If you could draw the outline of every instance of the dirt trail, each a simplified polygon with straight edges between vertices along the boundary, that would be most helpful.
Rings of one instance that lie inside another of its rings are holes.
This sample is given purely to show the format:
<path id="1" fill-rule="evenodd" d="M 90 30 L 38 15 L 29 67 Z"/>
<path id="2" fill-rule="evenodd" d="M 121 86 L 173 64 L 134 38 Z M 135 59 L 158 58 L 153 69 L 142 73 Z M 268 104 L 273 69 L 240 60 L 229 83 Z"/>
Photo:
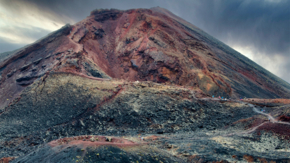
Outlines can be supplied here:
<path id="1" fill-rule="evenodd" d="M 276 120 L 274 117 L 269 114 L 263 112 L 258 110 L 254 105 L 246 102 L 244 102 L 233 100 L 234 101 L 242 103 L 247 105 L 253 108 L 253 111 L 260 114 L 267 116 L 268 119 L 270 119 L 270 122 L 275 123 L 285 124 L 290 125 L 290 123 L 288 122 L 284 122 Z M 212 98 L 208 97 L 210 98 L 200 98 L 201 100 L 205 100 L 220 101 L 229 101 L 227 100 L 223 100 L 216 98 Z M 260 127 L 263 123 L 259 125 Z M 256 127 L 258 127 L 257 125 Z"/>
<path id="2" fill-rule="evenodd" d="M 283 124 L 290 125 L 290 123 L 288 122 L 284 122 L 276 120 L 274 117 L 269 114 L 263 112 L 258 110 L 254 105 L 246 102 L 243 102 L 235 100 L 230 100 L 232 101 L 239 102 L 247 105 L 253 108 L 253 111 L 259 114 L 261 114 L 265 116 L 267 116 L 268 119 L 270 119 L 270 122 L 264 122 L 248 130 L 241 132 L 236 132 L 223 135 L 213 135 L 205 138 L 209 139 L 218 136 L 227 137 L 236 135 L 240 136 L 245 134 L 249 134 L 253 132 L 263 125 L 267 125 L 269 123 L 278 123 Z M 216 98 L 212 98 L 208 97 L 210 98 L 200 98 L 200 100 L 206 100 L 219 101 L 223 101 L 220 99 Z M 192 139 L 203 139 L 200 137 L 196 137 L 198 138 L 187 138 L 187 140 Z M 181 138 L 174 138 L 175 140 L 179 140 Z M 225 99 L 224 101 L 226 101 Z"/>
<path id="3" fill-rule="evenodd" d="M 253 104 L 246 103 L 248 104 L 248 105 L 252 107 L 254 112 L 264 115 L 268 117 L 269 120 L 270 118 L 270 121 L 275 123 L 278 121 L 276 119 L 271 116 L 271 115 L 258 110 Z"/>
<path id="4" fill-rule="evenodd" d="M 269 114 L 263 112 L 258 110 L 253 104 L 250 104 L 248 103 L 249 106 L 253 107 L 253 111 L 254 111 L 260 114 L 264 115 L 268 117 L 269 120 L 270 118 L 270 122 L 274 123 L 278 123 L 283 124 L 290 125 L 290 123 L 288 122 L 277 121 L 276 119 Z"/>
<path id="5" fill-rule="evenodd" d="M 270 122 L 264 122 L 254 127 L 249 130 L 243 132 L 237 133 L 233 133 L 225 135 L 222 136 L 228 136 L 239 135 L 248 134 L 253 132 L 260 127 L 264 125 L 267 125 L 267 123 L 278 123 L 283 124 L 290 125 L 290 123 L 286 122 L 278 121 L 272 116 L 271 115 L 258 110 L 253 104 L 243 102 L 243 103 L 248 105 L 252 107 L 254 112 L 264 115 L 268 117 L 269 120 L 270 118 Z"/>

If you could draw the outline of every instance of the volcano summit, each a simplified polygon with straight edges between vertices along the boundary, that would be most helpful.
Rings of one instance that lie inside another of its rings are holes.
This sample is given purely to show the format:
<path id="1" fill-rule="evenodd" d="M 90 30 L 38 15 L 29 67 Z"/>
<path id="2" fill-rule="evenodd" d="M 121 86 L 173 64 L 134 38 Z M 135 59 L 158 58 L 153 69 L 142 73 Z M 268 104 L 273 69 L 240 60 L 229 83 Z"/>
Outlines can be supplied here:
<path id="1" fill-rule="evenodd" d="M 10 54 L 6 53 L 0 55 L 0 155 L 2 162 L 133 162 L 269 162 L 290 162 L 289 142 L 290 134 L 290 85 L 200 29 L 162 8 L 157 7 L 149 9 L 133 9 L 124 11 L 115 9 L 95 10 L 88 17 L 74 25 L 67 25 L 32 44 L 18 50 Z M 221 100 L 212 96 L 229 98 L 232 100 Z"/>

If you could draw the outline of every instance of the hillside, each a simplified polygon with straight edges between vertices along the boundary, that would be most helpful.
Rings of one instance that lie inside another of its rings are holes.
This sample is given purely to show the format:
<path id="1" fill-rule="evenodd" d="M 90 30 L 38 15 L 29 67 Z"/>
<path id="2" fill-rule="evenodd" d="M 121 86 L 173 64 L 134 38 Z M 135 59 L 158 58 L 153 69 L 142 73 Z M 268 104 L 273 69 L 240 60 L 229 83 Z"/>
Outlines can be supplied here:
<path id="1" fill-rule="evenodd" d="M 87 18 L 73 25 L 67 25 L 30 45 L 16 51 L 0 62 L 0 157 L 2 162 L 83 162 L 233 162 L 238 161 L 258 162 L 268 161 L 285 162 L 289 161 L 290 115 L 289 109 L 290 85 L 203 31 L 164 9 L 158 7 L 150 9 L 133 9 L 124 11 L 113 9 L 94 10 Z M 224 97 L 232 100 L 221 100 L 211 95 Z M 239 100 L 245 97 L 249 99 Z"/>

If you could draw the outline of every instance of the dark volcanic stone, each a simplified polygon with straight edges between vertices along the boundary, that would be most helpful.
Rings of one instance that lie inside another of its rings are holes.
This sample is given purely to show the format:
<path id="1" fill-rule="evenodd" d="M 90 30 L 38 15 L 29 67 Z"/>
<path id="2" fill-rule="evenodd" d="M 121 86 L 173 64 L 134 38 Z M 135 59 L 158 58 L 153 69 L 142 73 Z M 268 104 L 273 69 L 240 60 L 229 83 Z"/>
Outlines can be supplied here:
<path id="1" fill-rule="evenodd" d="M 146 161 L 151 163 L 170 162 L 179 162 L 181 163 L 185 161 L 163 153 L 158 153 L 158 156 L 154 157 L 150 156 L 151 151 L 144 149 L 138 150 L 138 149 L 133 152 L 127 151 L 117 147 L 110 146 L 106 147 L 102 146 L 97 148 L 95 147 L 90 147 L 85 150 L 81 149 L 77 146 L 68 147 L 64 148 L 59 147 L 51 148 L 50 146 L 46 145 L 35 151 L 23 156 L 16 159 L 12 161 L 12 163 L 16 162 L 20 163 L 51 162 L 65 163 L 72 162 L 83 162 L 90 163 L 101 162 L 105 163 L 110 162 L 119 163 L 142 162 Z M 140 154 L 142 151 L 142 155 Z"/>
<path id="2" fill-rule="evenodd" d="M 105 35 L 105 31 L 101 28 L 99 29 L 98 29 L 94 32 L 96 40 L 97 39 L 103 38 L 103 35 Z"/>
<path id="3" fill-rule="evenodd" d="M 16 71 L 16 69 L 13 70 L 7 74 L 7 76 L 8 78 L 12 76 Z"/>

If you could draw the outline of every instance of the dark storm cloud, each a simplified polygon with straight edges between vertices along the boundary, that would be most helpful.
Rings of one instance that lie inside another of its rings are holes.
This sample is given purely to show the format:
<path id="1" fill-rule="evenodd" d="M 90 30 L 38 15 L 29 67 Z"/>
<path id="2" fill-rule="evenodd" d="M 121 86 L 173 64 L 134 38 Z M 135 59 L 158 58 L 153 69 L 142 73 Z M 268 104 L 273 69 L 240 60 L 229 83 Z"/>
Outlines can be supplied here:
<path id="1" fill-rule="evenodd" d="M 190 0 L 114 0 L 24 0 L 20 1 L 16 0 L 0 0 L 1 5 L 8 9 L 20 14 L 26 10 L 17 10 L 17 4 L 21 2 L 22 9 L 34 7 L 38 8 L 40 12 L 35 14 L 41 14 L 55 20 L 55 22 L 68 23 L 73 23 L 68 18 L 72 19 L 74 23 L 80 21 L 90 14 L 91 11 L 98 8 L 115 8 L 119 9 L 144 8 L 149 8 L 159 6 L 167 9 L 225 43 L 233 47 L 237 46 L 241 48 L 245 47 L 250 48 L 254 55 L 253 60 L 266 68 L 268 64 L 273 64 L 268 69 L 289 82 L 290 82 L 290 72 L 289 74 L 290 62 L 290 12 L 289 8 L 290 4 L 289 0 L 211 0 L 198 0 L 194 1 Z M 280 60 L 276 63 L 263 61 L 263 56 L 271 59 L 279 56 Z"/>
<path id="2" fill-rule="evenodd" d="M 219 39 L 230 44 L 230 40 L 235 42 L 231 44 L 247 45 L 251 45 L 256 48 L 261 52 L 270 55 L 274 53 L 278 53 L 282 55 L 289 55 L 290 31 L 290 1 L 272 1 L 274 2 L 266 1 L 253 1 L 231 0 L 227 1 L 223 0 L 221 1 L 203 1 L 199 3 L 190 2 L 189 4 L 179 8 L 180 14 L 184 16 L 184 18 L 193 23 L 196 22 L 196 26 L 197 26 Z M 190 6 L 196 6 L 192 10 Z M 181 10 L 187 7 L 183 13 Z M 185 14 L 186 12 L 191 14 Z"/>

